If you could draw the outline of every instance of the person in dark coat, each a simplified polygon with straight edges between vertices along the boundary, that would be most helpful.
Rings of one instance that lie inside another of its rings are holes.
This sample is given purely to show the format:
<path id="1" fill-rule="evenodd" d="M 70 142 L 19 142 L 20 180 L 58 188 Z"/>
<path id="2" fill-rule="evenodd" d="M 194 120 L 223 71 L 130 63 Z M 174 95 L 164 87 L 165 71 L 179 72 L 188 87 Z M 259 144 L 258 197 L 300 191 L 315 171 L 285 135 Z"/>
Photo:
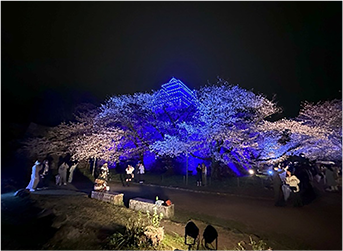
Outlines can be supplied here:
<path id="1" fill-rule="evenodd" d="M 294 175 L 296 175 L 300 181 L 300 196 L 302 201 L 304 205 L 311 203 L 316 197 L 316 194 L 311 183 L 313 178 L 311 173 L 310 171 L 310 167 L 308 159 L 307 158 L 306 159 L 304 154 L 299 155 L 301 158 L 298 165 L 295 170 Z"/>
<path id="2" fill-rule="evenodd" d="M 273 171 L 273 180 L 274 198 L 274 205 L 277 206 L 285 206 L 285 201 L 283 196 L 282 185 L 283 183 L 279 175 L 286 171 L 284 169 L 280 169 L 276 167 L 275 167 Z"/>
<path id="3" fill-rule="evenodd" d="M 43 165 L 42 182 L 42 187 L 44 188 L 48 188 L 49 184 L 49 182 L 51 174 L 50 166 L 49 161 L 50 160 L 46 159 L 43 161 Z"/>

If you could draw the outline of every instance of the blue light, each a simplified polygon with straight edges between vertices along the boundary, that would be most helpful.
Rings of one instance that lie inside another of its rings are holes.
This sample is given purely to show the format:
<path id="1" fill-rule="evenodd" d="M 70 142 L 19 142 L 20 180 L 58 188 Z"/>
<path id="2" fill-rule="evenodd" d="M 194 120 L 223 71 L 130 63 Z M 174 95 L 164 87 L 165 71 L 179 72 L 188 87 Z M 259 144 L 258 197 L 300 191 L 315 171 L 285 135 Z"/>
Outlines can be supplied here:
<path id="1" fill-rule="evenodd" d="M 179 133 L 173 126 L 167 127 L 170 120 L 175 118 L 179 121 L 186 121 L 192 118 L 198 104 L 198 101 L 195 92 L 191 91 L 182 81 L 173 77 L 166 83 L 162 85 L 160 90 L 154 93 L 154 100 L 148 105 L 152 112 L 149 116 L 155 116 L 167 124 L 158 133 L 154 127 L 143 123 L 144 127 L 140 128 L 140 135 L 148 135 L 149 139 L 140 139 L 135 142 L 128 138 L 122 140 L 122 143 L 117 146 L 118 149 L 124 150 L 124 155 L 119 159 L 122 161 L 137 161 L 130 158 L 139 158 L 137 157 L 130 156 L 134 154 L 131 150 L 141 146 L 143 141 L 163 140 L 163 135 L 168 134 L 173 136 Z M 246 174 L 245 170 L 251 169 L 251 165 L 249 163 L 250 155 L 250 151 L 246 150 L 243 154 L 236 149 L 230 151 L 230 156 L 225 157 L 229 153 L 222 147 L 219 152 L 224 155 L 225 162 L 230 169 L 238 176 Z M 146 151 L 143 156 L 143 161 L 146 169 L 151 170 L 164 165 L 162 159 L 156 157 L 154 153 Z M 186 173 L 186 156 L 180 156 L 173 159 L 173 168 L 176 173 Z M 203 163 L 204 161 L 198 158 L 188 156 L 188 170 L 193 172 L 195 175 L 197 165 Z M 201 138 L 201 136 L 194 133 L 191 140 Z M 141 120 L 143 117 L 138 116 L 136 120 Z M 235 126 L 244 128 L 241 124 Z M 196 156 L 200 156 L 200 153 L 194 153 Z M 208 168 L 211 163 L 205 163 Z M 215 141 L 213 147 L 217 147 Z M 167 117 L 164 111 L 168 112 Z M 209 156 L 201 156 L 205 158 Z"/>
<path id="2" fill-rule="evenodd" d="M 228 163 L 228 165 L 233 172 L 236 172 L 234 173 L 238 176 L 242 176 L 242 175 L 239 171 L 237 167 L 236 167 L 234 163 L 230 162 L 232 163 Z"/>
<path id="3" fill-rule="evenodd" d="M 145 153 L 143 157 L 143 161 L 145 168 L 145 169 L 150 170 L 151 170 L 152 167 L 156 161 L 156 157 L 155 154 L 154 154 L 149 151 L 145 152 Z"/>

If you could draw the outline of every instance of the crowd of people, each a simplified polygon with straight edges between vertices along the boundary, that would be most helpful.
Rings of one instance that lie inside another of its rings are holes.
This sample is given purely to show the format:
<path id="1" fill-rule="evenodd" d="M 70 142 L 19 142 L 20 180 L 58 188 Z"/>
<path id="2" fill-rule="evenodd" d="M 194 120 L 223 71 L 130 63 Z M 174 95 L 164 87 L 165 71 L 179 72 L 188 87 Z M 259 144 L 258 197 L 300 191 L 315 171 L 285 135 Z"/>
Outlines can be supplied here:
<path id="1" fill-rule="evenodd" d="M 296 208 L 310 203 L 320 194 L 326 192 L 334 192 L 338 191 L 338 187 L 339 169 L 335 166 L 333 162 L 317 162 L 317 164 L 310 163 L 304 155 L 300 155 L 300 160 L 284 162 L 273 168 L 272 182 L 274 192 L 275 206 L 286 206 L 289 200 Z M 26 189 L 32 192 L 38 190 L 48 188 L 52 175 L 52 162 L 47 158 L 42 161 L 37 160 L 32 167 L 30 183 L 27 185 Z M 135 167 L 131 163 L 122 168 L 123 173 L 122 180 L 124 186 L 129 186 L 131 182 L 144 183 L 145 168 L 142 162 L 139 160 Z M 78 166 L 77 162 L 68 163 L 67 161 L 61 161 L 57 169 L 57 175 L 55 175 L 55 181 L 57 186 L 64 186 L 68 183 L 72 183 L 75 170 Z M 108 180 L 109 182 L 109 170 L 108 163 L 104 163 L 101 167 L 95 180 L 94 186 L 94 190 L 109 191 Z M 207 186 L 207 180 L 208 170 L 204 162 L 196 167 L 197 176 L 196 181 L 196 186 Z"/>
<path id="2" fill-rule="evenodd" d="M 31 178 L 29 183 L 26 188 L 28 190 L 32 192 L 34 191 L 48 188 L 53 172 L 51 167 L 52 161 L 45 158 L 43 161 L 36 160 L 32 167 L 31 174 Z M 60 164 L 55 172 L 54 180 L 56 185 L 61 186 L 65 186 L 69 183 L 73 183 L 74 172 L 79 163 L 75 162 L 69 163 L 68 161 L 60 159 Z M 129 186 L 130 182 L 134 181 L 138 183 L 143 183 L 144 181 L 145 168 L 142 162 L 138 161 L 137 165 L 134 167 L 129 164 L 125 169 L 125 182 L 123 185 Z M 109 186 L 107 184 L 109 180 L 109 170 L 108 163 L 104 163 L 101 167 L 96 173 L 96 177 L 94 184 L 94 190 L 109 190 Z"/>
<path id="3" fill-rule="evenodd" d="M 275 206 L 285 206 L 289 200 L 293 202 L 293 206 L 298 207 L 311 203 L 317 196 L 326 191 L 329 192 L 333 192 L 338 191 L 338 185 L 337 181 L 339 177 L 339 169 L 335 166 L 333 162 L 325 162 L 320 164 L 312 163 L 301 153 L 299 161 L 290 161 L 286 163 L 281 163 L 276 167 L 274 167 L 273 174 L 273 183 Z"/>
<path id="4" fill-rule="evenodd" d="M 137 182 L 138 183 L 143 183 L 144 181 L 145 168 L 142 162 L 140 161 L 139 160 L 135 168 L 131 165 L 130 164 L 126 167 L 125 172 L 126 175 L 125 180 L 125 184 L 123 185 L 129 186 L 129 183 L 133 181 Z"/>
<path id="5" fill-rule="evenodd" d="M 49 183 L 52 175 L 51 161 L 45 159 L 42 161 L 36 160 L 32 168 L 31 174 L 30 181 L 26 188 L 28 190 L 32 192 L 37 190 L 46 189 L 49 187 Z M 59 165 L 55 179 L 56 185 L 67 185 L 67 182 L 72 184 L 73 179 L 73 175 L 78 163 L 72 163 L 71 168 L 65 160 Z"/>

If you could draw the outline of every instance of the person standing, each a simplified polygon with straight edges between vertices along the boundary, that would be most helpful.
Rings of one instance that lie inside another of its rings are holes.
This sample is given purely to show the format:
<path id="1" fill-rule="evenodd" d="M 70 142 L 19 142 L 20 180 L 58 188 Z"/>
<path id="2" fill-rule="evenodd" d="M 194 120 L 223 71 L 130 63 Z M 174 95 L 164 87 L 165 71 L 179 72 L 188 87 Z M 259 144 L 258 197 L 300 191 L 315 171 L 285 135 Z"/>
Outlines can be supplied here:
<path id="1" fill-rule="evenodd" d="M 73 179 L 73 175 L 76 168 L 78 164 L 79 163 L 75 163 L 70 167 L 69 172 L 68 183 L 72 183 Z"/>
<path id="2" fill-rule="evenodd" d="M 58 173 L 60 177 L 59 184 L 60 185 L 67 185 L 67 170 L 69 167 L 69 166 L 65 161 L 59 166 Z"/>
<path id="3" fill-rule="evenodd" d="M 205 164 L 203 162 L 202 165 L 202 182 L 205 187 L 207 184 L 207 168 Z"/>
<path id="4" fill-rule="evenodd" d="M 284 206 L 285 204 L 285 202 L 283 196 L 282 185 L 282 181 L 280 177 L 280 173 L 281 174 L 285 171 L 284 169 L 280 169 L 277 167 L 275 167 L 273 173 L 273 181 L 274 199 L 274 205 L 277 206 Z"/>
<path id="5" fill-rule="evenodd" d="M 132 182 L 130 181 L 134 178 L 134 174 L 133 173 L 135 169 L 133 166 L 130 165 L 129 164 L 125 170 L 126 172 L 126 185 L 129 186 L 129 182 Z"/>
<path id="6" fill-rule="evenodd" d="M 200 164 L 199 163 L 196 169 L 197 173 L 197 186 L 202 186 L 202 168 Z"/>
<path id="7" fill-rule="evenodd" d="M 291 174 L 291 172 L 287 170 L 286 173 L 285 183 L 289 186 L 292 192 L 293 206 L 295 207 L 299 207 L 303 206 L 299 191 L 300 191 L 299 185 L 300 181 L 296 176 Z"/>
<path id="8" fill-rule="evenodd" d="M 286 174 L 285 183 L 289 185 L 292 191 L 295 191 L 293 192 L 298 193 L 300 190 L 298 185 L 300 182 L 300 180 L 294 175 L 292 175 L 290 171 L 286 171 Z"/>
<path id="9" fill-rule="evenodd" d="M 139 171 L 140 161 L 138 161 L 137 166 L 136 164 L 135 169 L 133 173 L 134 178 L 134 182 L 137 183 L 139 182 L 139 175 L 140 177 Z"/>
<path id="10" fill-rule="evenodd" d="M 43 162 L 43 166 L 44 170 L 43 168 L 42 179 L 42 184 L 43 188 L 47 188 L 49 185 L 50 176 L 51 172 L 49 163 L 48 159 L 45 159 Z"/>
<path id="11" fill-rule="evenodd" d="M 326 180 L 326 184 L 328 188 L 326 190 L 331 192 L 332 191 L 338 191 L 338 188 L 336 180 L 338 177 L 337 171 L 330 165 L 327 165 L 325 171 Z"/>
<path id="12" fill-rule="evenodd" d="M 145 173 L 145 168 L 143 164 L 141 163 L 138 164 L 138 170 L 139 168 L 138 172 L 139 176 L 139 183 L 143 183 L 144 181 L 143 176 Z"/>
<path id="13" fill-rule="evenodd" d="M 32 168 L 31 179 L 26 189 L 32 192 L 36 190 L 38 184 L 40 179 L 40 177 L 39 173 L 42 169 L 43 168 L 40 162 L 37 160 L 33 166 Z"/>
<path id="14" fill-rule="evenodd" d="M 106 163 L 104 163 L 100 170 L 100 174 L 98 178 L 102 179 L 103 180 L 108 181 L 109 171 L 108 164 Z"/>
<path id="15" fill-rule="evenodd" d="M 100 169 L 100 173 L 96 180 L 95 178 L 94 190 L 97 191 L 109 191 L 110 189 L 110 188 L 107 184 L 107 182 L 109 178 L 109 171 L 108 164 L 106 163 L 104 163 Z"/>

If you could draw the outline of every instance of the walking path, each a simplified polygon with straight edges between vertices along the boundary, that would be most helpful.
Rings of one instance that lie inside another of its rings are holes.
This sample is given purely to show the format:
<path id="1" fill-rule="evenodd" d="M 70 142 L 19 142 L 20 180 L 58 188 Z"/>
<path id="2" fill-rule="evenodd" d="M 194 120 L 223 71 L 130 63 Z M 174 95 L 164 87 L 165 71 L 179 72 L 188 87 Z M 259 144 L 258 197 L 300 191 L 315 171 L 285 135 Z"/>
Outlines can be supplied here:
<path id="1" fill-rule="evenodd" d="M 244 228 L 252 233 L 265 236 L 274 236 L 284 237 L 286 242 L 290 240 L 305 244 L 304 247 L 308 247 L 312 249 L 325 249 L 342 250 L 342 198 L 341 193 L 326 193 L 318 198 L 310 204 L 300 208 L 295 208 L 290 205 L 286 207 L 275 207 L 273 199 L 242 196 L 238 196 L 221 193 L 193 191 L 189 189 L 184 189 L 147 185 L 133 184 L 129 187 L 124 187 L 120 184 L 111 182 L 110 186 L 112 191 L 124 192 L 124 201 L 134 197 L 142 197 L 153 199 L 157 196 L 163 200 L 170 199 L 175 205 L 175 214 L 189 212 L 191 217 L 192 213 L 199 215 L 206 215 L 224 220 L 226 222 L 236 222 L 244 225 Z"/>
<path id="2" fill-rule="evenodd" d="M 124 192 L 124 202 L 127 207 L 129 199 L 136 197 L 142 197 L 150 199 L 155 199 L 157 195 L 162 200 L 170 199 L 175 205 L 175 214 L 189 214 L 189 218 L 195 215 L 204 215 L 222 222 L 222 226 L 230 228 L 232 222 L 236 228 L 240 226 L 244 228 L 244 232 L 248 232 L 271 239 L 276 237 L 281 238 L 286 242 L 289 240 L 303 244 L 305 248 L 317 250 L 342 250 L 342 197 L 341 191 L 338 193 L 326 193 L 318 198 L 310 204 L 300 208 L 294 208 L 290 205 L 286 207 L 275 207 L 273 199 L 244 196 L 240 196 L 229 194 L 194 190 L 181 188 L 164 187 L 146 184 L 137 184 L 133 183 L 128 187 L 124 187 L 119 183 L 110 183 L 111 191 Z M 92 188 L 78 184 L 73 185 L 69 184 L 66 186 L 53 186 L 47 190 L 35 191 L 36 194 L 64 195 L 68 196 L 73 195 L 88 195 Z"/>

